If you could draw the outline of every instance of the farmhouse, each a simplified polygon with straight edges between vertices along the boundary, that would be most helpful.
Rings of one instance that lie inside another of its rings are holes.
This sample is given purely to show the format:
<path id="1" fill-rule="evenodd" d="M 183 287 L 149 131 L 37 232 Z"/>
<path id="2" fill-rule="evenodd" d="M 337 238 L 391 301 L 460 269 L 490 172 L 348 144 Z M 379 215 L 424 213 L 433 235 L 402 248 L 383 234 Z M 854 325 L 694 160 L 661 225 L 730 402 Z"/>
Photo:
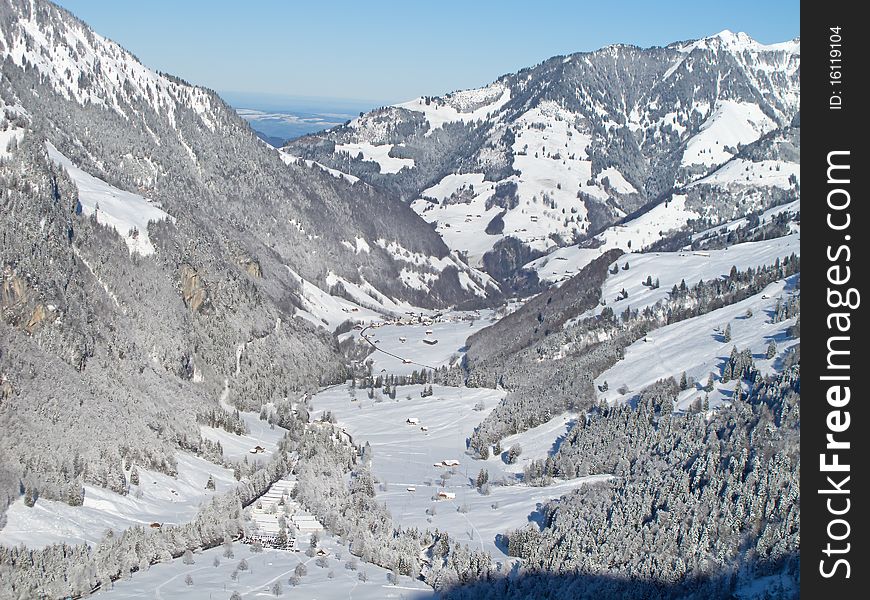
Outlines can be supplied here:
<path id="1" fill-rule="evenodd" d="M 441 500 L 450 500 L 455 499 L 456 495 L 455 492 L 439 491 L 437 495 L 438 499 Z"/>
<path id="2" fill-rule="evenodd" d="M 436 339 L 425 339 L 424 338 L 423 343 L 430 345 L 434 345 L 438 343 L 438 340 Z"/>
<path id="3" fill-rule="evenodd" d="M 266 449 L 259 445 L 256 445 L 256 446 L 250 449 L 249 453 L 255 454 L 260 453 L 264 453 Z"/>
<path id="4" fill-rule="evenodd" d="M 420 419 L 416 417 L 411 417 L 407 418 L 406 423 L 412 425 L 418 425 L 420 421 Z"/>

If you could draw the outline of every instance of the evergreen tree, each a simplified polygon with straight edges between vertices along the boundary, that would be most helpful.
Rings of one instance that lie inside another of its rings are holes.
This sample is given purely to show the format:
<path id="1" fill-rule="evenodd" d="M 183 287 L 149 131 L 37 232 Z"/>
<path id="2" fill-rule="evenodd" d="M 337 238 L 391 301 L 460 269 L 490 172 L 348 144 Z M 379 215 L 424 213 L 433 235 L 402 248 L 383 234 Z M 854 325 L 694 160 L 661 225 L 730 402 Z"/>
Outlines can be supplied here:
<path id="1" fill-rule="evenodd" d="M 704 387 L 705 392 L 709 392 L 713 391 L 714 387 L 714 377 L 712 372 L 708 376 L 707 382 Z"/>
<path id="2" fill-rule="evenodd" d="M 140 486 L 140 476 L 137 467 L 133 466 L 131 470 L 130 477 L 130 485 Z"/>

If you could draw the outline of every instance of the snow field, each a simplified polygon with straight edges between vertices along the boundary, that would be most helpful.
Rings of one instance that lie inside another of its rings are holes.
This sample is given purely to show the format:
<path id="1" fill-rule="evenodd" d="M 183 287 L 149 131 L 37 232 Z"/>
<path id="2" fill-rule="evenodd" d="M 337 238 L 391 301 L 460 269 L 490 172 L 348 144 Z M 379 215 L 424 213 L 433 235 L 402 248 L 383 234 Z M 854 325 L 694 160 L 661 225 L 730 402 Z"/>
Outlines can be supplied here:
<path id="1" fill-rule="evenodd" d="M 132 577 L 115 582 L 112 588 L 96 592 L 92 597 L 103 597 L 113 600 L 198 600 L 227 599 L 235 590 L 246 600 L 257 598 L 276 598 L 271 587 L 280 580 L 282 592 L 278 598 L 315 598 L 319 600 L 369 600 L 400 599 L 415 600 L 433 597 L 433 591 L 422 582 L 401 575 L 396 586 L 388 582 L 389 571 L 372 564 L 360 562 L 356 570 L 346 569 L 344 565 L 351 555 L 336 539 L 324 533 L 318 546 L 328 551 L 328 566 L 324 568 L 316 565 L 317 557 L 308 557 L 302 552 L 266 549 L 261 553 L 252 553 L 249 547 L 237 542 L 233 544 L 234 558 L 224 558 L 222 546 L 194 553 L 195 564 L 186 565 L 181 558 L 151 566 L 146 572 L 138 572 Z M 298 587 L 291 586 L 288 582 L 300 562 L 305 565 L 308 573 L 300 578 Z M 248 570 L 238 570 L 238 579 L 234 581 L 231 576 L 243 558 L 248 564 Z M 366 572 L 367 582 L 358 579 L 361 572 Z M 184 580 L 190 574 L 193 584 L 188 586 Z M 218 566 L 213 565 L 216 558 L 219 562 Z"/>
<path id="2" fill-rule="evenodd" d="M 79 199 L 84 215 L 89 216 L 95 213 L 98 222 L 111 227 L 124 239 L 131 253 L 137 252 L 143 256 L 153 254 L 155 249 L 148 236 L 148 221 L 175 220 L 150 201 L 140 195 L 118 189 L 80 169 L 54 147 L 49 141 L 45 143 L 51 159 L 66 170 L 79 190 Z M 131 228 L 137 228 L 138 234 L 130 235 Z"/>
<path id="3" fill-rule="evenodd" d="M 767 160 L 755 162 L 736 157 L 709 175 L 692 183 L 689 187 L 701 184 L 706 184 L 724 186 L 761 186 L 775 187 L 788 190 L 793 187 L 789 180 L 793 176 L 800 182 L 800 164 L 776 160 Z"/>
<path id="4" fill-rule="evenodd" d="M 287 431 L 276 425 L 273 430 L 266 421 L 262 421 L 252 413 L 240 413 L 241 418 L 248 424 L 251 433 L 240 435 L 231 433 L 223 429 L 200 425 L 200 433 L 203 438 L 221 443 L 224 457 L 234 461 L 241 461 L 245 459 L 253 463 L 267 462 L 275 452 L 278 443 Z M 258 445 L 264 448 L 264 452 L 256 453 L 250 453 L 251 449 Z"/>
<path id="5" fill-rule="evenodd" d="M 667 206 L 662 203 L 627 223 L 609 227 L 595 238 L 602 243 L 598 248 L 592 249 L 573 246 L 560 248 L 545 256 L 528 263 L 525 268 L 535 270 L 543 281 L 559 282 L 569 278 L 602 254 L 611 249 L 618 248 L 626 252 L 638 251 L 661 238 L 660 232 L 665 232 L 683 227 L 689 219 L 698 218 L 699 214 L 685 208 L 686 196 L 675 195 Z"/>
<path id="6" fill-rule="evenodd" d="M 661 300 L 666 300 L 674 285 L 679 285 L 683 279 L 689 287 L 702 279 L 708 281 L 727 276 L 734 265 L 741 271 L 774 265 L 777 259 L 782 260 L 793 253 L 800 257 L 800 242 L 798 233 L 765 241 L 736 244 L 725 249 L 700 252 L 689 251 L 633 254 L 621 256 L 613 265 L 620 267 L 616 274 L 608 274 L 602 287 L 602 300 L 619 316 L 627 307 L 640 310 Z M 606 307 L 599 305 L 580 316 L 582 318 L 598 314 Z M 654 282 L 658 277 L 660 285 L 656 290 L 644 285 L 648 276 Z M 616 299 L 624 288 L 629 297 L 620 300 Z M 622 268 L 626 263 L 630 266 L 627 271 Z"/>
<path id="7" fill-rule="evenodd" d="M 456 321 L 435 322 L 430 325 L 421 324 L 407 325 L 390 324 L 365 330 L 365 334 L 377 349 L 367 359 L 373 360 L 373 374 L 378 375 L 383 369 L 386 374 L 407 375 L 415 370 L 419 371 L 421 367 L 436 368 L 450 363 L 452 358 L 460 359 L 464 353 L 465 342 L 468 337 L 477 331 L 491 324 L 491 311 L 481 311 L 481 317 L 473 320 L 460 320 L 459 314 Z M 438 340 L 438 344 L 432 345 L 426 344 L 423 340 Z M 403 359 L 413 361 L 405 364 Z M 432 335 L 427 335 L 426 331 L 432 331 Z"/>
<path id="8" fill-rule="evenodd" d="M 718 225 L 709 229 L 697 233 L 692 236 L 693 242 L 715 233 L 728 232 L 744 227 L 748 224 L 748 219 L 744 217 Z M 768 209 L 759 215 L 759 221 L 762 223 L 768 222 L 774 217 L 784 213 L 795 215 L 800 212 L 800 199 Z M 792 229 L 798 232 L 800 226 L 796 223 L 791 224 Z"/>
<path id="9" fill-rule="evenodd" d="M 542 504 L 594 479 L 587 478 L 555 483 L 545 488 L 535 488 L 521 485 L 491 485 L 491 493 L 486 496 L 479 494 L 472 483 L 482 468 L 488 470 L 491 484 L 504 481 L 516 484 L 516 472 L 522 465 L 507 466 L 496 458 L 485 461 L 476 460 L 465 454 L 465 441 L 479 422 L 502 400 L 506 392 L 484 388 L 456 388 L 433 385 L 433 395 L 425 398 L 420 397 L 423 385 L 399 386 L 396 401 L 385 398 L 380 402 L 369 400 L 363 390 L 356 390 L 356 400 L 351 400 L 346 386 L 338 386 L 322 392 L 313 397 L 314 416 L 322 411 L 331 411 L 357 444 L 370 443 L 373 455 L 372 472 L 382 483 L 377 486 L 378 499 L 385 501 L 395 522 L 405 527 L 436 528 L 447 531 L 456 539 L 487 551 L 500 560 L 506 559 L 505 550 L 496 544 L 497 535 L 535 519 Z M 556 424 L 548 424 L 516 437 L 528 444 L 530 454 L 545 453 L 566 426 L 561 415 Z M 454 499 L 432 499 L 440 491 L 456 494 Z M 445 461 L 459 461 L 455 467 L 435 466 Z M 420 419 L 417 425 L 408 424 L 407 419 Z M 484 410 L 474 410 L 479 401 Z M 546 442 L 551 433 L 554 440 Z"/>
<path id="10" fill-rule="evenodd" d="M 411 205 L 428 223 L 437 222 L 437 231 L 451 249 L 466 253 L 470 264 L 480 267 L 483 255 L 505 236 L 515 237 L 539 250 L 546 250 L 555 243 L 550 235 L 557 234 L 568 240 L 588 228 L 585 204 L 577 196 L 578 190 L 605 202 L 612 193 L 628 194 L 637 192 L 618 170 L 612 167 L 598 174 L 590 186 L 592 173 L 586 150 L 592 139 L 584 130 L 579 116 L 562 108 L 554 102 L 543 102 L 517 119 L 513 155 L 513 166 L 521 174 L 504 180 L 516 184 L 519 204 L 504 215 L 505 228 L 502 234 L 482 235 L 488 223 L 503 210 L 496 205 L 487 210 L 486 204 L 494 192 L 496 183 L 484 181 L 483 173 L 449 174 L 435 185 L 423 191 Z M 445 204 L 444 200 L 464 188 L 469 199 L 468 203 Z M 441 204 L 435 205 L 424 198 L 436 198 Z"/>
<path id="11" fill-rule="evenodd" d="M 747 144 L 755 141 L 776 127 L 776 123 L 761 111 L 757 105 L 729 100 L 718 100 L 711 113 L 697 134 L 688 141 L 681 162 L 682 166 L 700 165 L 711 166 L 727 162 L 735 152 L 725 150 L 726 146 L 735 150 L 739 144 Z"/>
<path id="12" fill-rule="evenodd" d="M 443 127 L 444 124 L 454 122 L 471 122 L 484 119 L 500 110 L 511 98 L 511 93 L 509 89 L 496 82 L 491 85 L 476 89 L 454 92 L 445 104 L 434 102 L 427 105 L 423 97 L 395 105 L 395 106 L 409 110 L 423 113 L 429 124 L 430 128 L 425 135 L 430 135 L 433 130 Z"/>
<path id="13" fill-rule="evenodd" d="M 496 242 L 502 238 L 504 234 L 488 235 L 484 233 L 487 225 L 502 209 L 497 206 L 486 209 L 486 202 L 494 194 L 495 184 L 491 182 L 484 182 L 482 174 L 474 173 L 461 175 L 455 174 L 446 176 L 436 185 L 423 191 L 420 198 L 411 203 L 411 208 L 429 223 L 437 222 L 436 230 L 450 249 L 457 251 L 464 252 L 470 265 L 474 267 L 481 267 L 483 255 L 490 250 Z M 442 201 L 464 188 L 471 197 L 470 203 L 446 204 Z M 434 205 L 423 197 L 439 199 L 440 204 Z"/>
<path id="14" fill-rule="evenodd" d="M 501 441 L 502 454 L 506 453 L 513 445 L 518 444 L 523 451 L 514 465 L 505 465 L 500 456 L 491 456 L 487 463 L 493 462 L 495 466 L 507 473 L 521 475 L 524 467 L 529 461 L 545 459 L 555 453 L 564 437 L 573 427 L 580 414 L 573 412 L 566 412 L 558 415 L 552 419 L 538 426 L 520 433 L 508 436 Z"/>
<path id="15" fill-rule="evenodd" d="M 201 506 L 216 494 L 225 493 L 236 485 L 232 471 L 189 454 L 178 452 L 176 456 L 178 471 L 177 478 L 138 467 L 140 486 L 130 486 L 130 492 L 123 496 L 104 488 L 85 485 L 84 506 L 74 507 L 62 502 L 39 498 L 33 508 L 26 507 L 22 498 L 12 504 L 7 511 L 8 524 L 0 531 L 0 544 L 7 546 L 24 544 L 29 548 L 39 548 L 60 542 L 97 544 L 109 528 L 117 532 L 136 525 L 147 526 L 154 522 L 165 524 L 176 524 L 191 521 Z M 215 482 L 215 491 L 206 490 L 205 486 L 210 474 Z"/>
<path id="16" fill-rule="evenodd" d="M 800 292 L 794 289 L 795 277 L 772 283 L 760 293 L 742 301 L 705 314 L 654 330 L 647 337 L 632 344 L 625 351 L 625 357 L 594 380 L 597 387 L 607 381 L 609 389 L 598 396 L 611 404 L 628 401 L 644 388 L 661 379 L 673 376 L 678 382 L 683 371 L 696 383 L 680 395 L 674 410 L 686 410 L 692 402 L 706 394 L 701 388 L 705 385 L 710 374 L 714 373 L 714 391 L 709 393 L 711 407 L 730 401 L 736 383 L 732 381 L 723 384 L 720 379 L 721 368 L 729 358 L 732 348 L 736 346 L 739 352 L 750 348 L 756 365 L 764 375 L 773 373 L 785 352 L 800 341 L 787 337 L 786 330 L 795 323 L 795 318 L 776 323 L 769 323 L 778 300 Z M 766 359 L 765 354 L 771 339 L 777 343 L 777 353 L 773 359 Z M 731 328 L 731 340 L 726 343 L 723 331 L 729 324 Z"/>
<path id="17" fill-rule="evenodd" d="M 349 301 L 344 298 L 331 295 L 300 276 L 288 266 L 287 269 L 302 286 L 302 303 L 305 309 L 297 310 L 295 316 L 306 320 L 319 327 L 326 327 L 329 331 L 333 331 L 342 323 L 347 320 L 362 322 L 370 322 L 383 317 L 379 312 Z M 371 298 L 369 304 L 375 303 Z"/>
<path id="18" fill-rule="evenodd" d="M 389 152 L 393 149 L 393 144 L 388 144 L 374 145 L 370 143 L 362 142 L 356 143 L 335 144 L 335 152 L 348 152 L 353 158 L 361 153 L 365 161 L 375 162 L 379 165 L 381 173 L 390 174 L 397 173 L 403 168 L 415 168 L 414 159 L 397 158 L 389 156 Z"/>

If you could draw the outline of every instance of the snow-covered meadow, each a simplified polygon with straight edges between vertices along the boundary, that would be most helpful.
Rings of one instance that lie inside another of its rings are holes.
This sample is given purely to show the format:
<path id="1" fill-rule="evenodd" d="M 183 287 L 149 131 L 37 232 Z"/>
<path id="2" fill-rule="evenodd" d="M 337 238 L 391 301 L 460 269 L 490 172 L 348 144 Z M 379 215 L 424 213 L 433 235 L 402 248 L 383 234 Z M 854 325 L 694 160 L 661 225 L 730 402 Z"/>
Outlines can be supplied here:
<path id="1" fill-rule="evenodd" d="M 352 397 L 348 386 L 335 386 L 315 395 L 312 401 L 316 416 L 329 410 L 357 444 L 370 443 L 372 450 L 372 471 L 381 482 L 377 489 L 377 498 L 387 503 L 396 523 L 405 527 L 438 529 L 449 532 L 454 538 L 490 552 L 496 560 L 506 560 L 505 548 L 497 543 L 497 535 L 537 519 L 539 509 L 544 503 L 588 482 L 590 478 L 559 482 L 547 487 L 528 487 L 517 477 L 527 459 L 546 457 L 556 439 L 567 431 L 568 423 L 560 416 L 552 422 L 508 440 L 521 443 L 529 454 L 521 456 L 517 464 L 507 466 L 498 456 L 482 462 L 466 454 L 466 439 L 480 422 L 505 395 L 504 391 L 485 388 L 457 388 L 434 385 L 432 396 L 421 397 L 424 385 L 398 387 L 396 398 L 368 399 L 364 391 L 357 390 Z M 484 496 L 475 488 L 475 480 L 481 469 L 489 471 L 490 493 Z M 439 491 L 456 497 L 437 499 Z M 456 462 L 455 466 L 442 466 L 443 461 Z"/>
<path id="2" fill-rule="evenodd" d="M 97 591 L 92 596 L 112 600 L 208 600 L 227 599 L 235 591 L 244 599 L 261 598 L 316 598 L 320 600 L 335 600 L 339 599 L 370 600 L 398 599 L 415 600 L 433 597 L 433 591 L 422 582 L 401 575 L 395 586 L 388 580 L 389 570 L 361 561 L 353 571 L 344 566 L 352 556 L 333 538 L 325 534 L 317 546 L 329 552 L 319 566 L 320 557 L 309 557 L 303 552 L 267 549 L 260 553 L 253 553 L 249 546 L 238 543 L 232 545 L 233 558 L 224 557 L 225 548 L 221 546 L 193 554 L 194 564 L 186 564 L 181 558 L 151 566 L 147 571 L 134 574 L 131 578 L 116 581 L 111 587 Z M 289 581 L 300 564 L 304 564 L 305 572 L 294 586 Z M 243 560 L 248 564 L 246 570 L 239 567 Z M 365 573 L 365 582 L 360 578 Z"/>
<path id="3" fill-rule="evenodd" d="M 177 524 L 191 521 L 201 507 L 216 494 L 226 493 L 236 485 L 232 471 L 186 453 L 178 452 L 176 456 L 178 476 L 174 478 L 164 474 L 139 468 L 139 486 L 131 485 L 128 495 L 120 495 L 106 488 L 86 485 L 83 506 L 71 506 L 64 502 L 40 498 L 32 508 L 26 507 L 22 498 L 10 505 L 6 514 L 8 522 L 0 531 L 0 544 L 8 546 L 23 544 L 30 548 L 39 548 L 60 542 L 97 544 L 109 528 L 117 532 L 133 526 L 147 526 L 152 523 Z M 206 490 L 206 483 L 211 475 L 215 483 L 215 490 Z"/>
<path id="4" fill-rule="evenodd" d="M 742 301 L 696 317 L 660 328 L 625 349 L 625 358 L 596 378 L 595 383 L 601 387 L 606 381 L 608 390 L 601 394 L 602 399 L 612 403 L 628 400 L 645 387 L 660 379 L 672 376 L 678 381 L 684 371 L 693 382 L 679 397 L 673 409 L 684 410 L 694 401 L 705 396 L 706 392 L 702 388 L 710 375 L 714 373 L 714 386 L 709 395 L 710 405 L 714 407 L 722 402 L 731 401 L 735 382 L 722 383 L 719 373 L 734 347 L 740 351 L 750 349 L 756 365 L 763 374 L 772 374 L 787 350 L 799 343 L 799 339 L 790 338 L 785 332 L 796 323 L 794 318 L 775 323 L 771 321 L 777 301 L 800 292 L 794 288 L 797 276 L 787 279 L 770 284 L 762 292 Z M 765 358 L 770 341 L 776 342 L 776 352 L 772 359 Z M 726 342 L 725 328 L 730 328 L 730 338 Z"/>
<path id="5" fill-rule="evenodd" d="M 480 318 L 467 314 L 456 313 L 454 319 L 434 322 L 430 325 L 422 324 L 403 325 L 389 324 L 365 329 L 359 333 L 364 334 L 376 349 L 367 359 L 373 362 L 373 373 L 380 374 L 406 375 L 423 367 L 431 369 L 460 360 L 465 351 L 465 341 L 469 336 L 492 323 L 493 315 L 491 310 L 480 311 Z M 426 343 L 438 340 L 436 344 Z"/>

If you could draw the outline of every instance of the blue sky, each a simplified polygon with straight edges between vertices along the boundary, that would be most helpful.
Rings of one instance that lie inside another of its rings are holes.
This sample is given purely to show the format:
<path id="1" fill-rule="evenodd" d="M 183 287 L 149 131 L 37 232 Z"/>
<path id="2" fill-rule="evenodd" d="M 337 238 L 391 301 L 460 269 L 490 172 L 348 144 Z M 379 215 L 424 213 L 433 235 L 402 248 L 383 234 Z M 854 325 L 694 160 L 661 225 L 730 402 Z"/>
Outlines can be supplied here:
<path id="1" fill-rule="evenodd" d="M 551 56 L 595 49 L 613 43 L 629 43 L 641 46 L 663 45 L 675 41 L 702 37 L 726 29 L 745 32 L 762 43 L 784 41 L 799 36 L 799 1 L 739 0 L 708 2 L 673 1 L 512 1 L 488 2 L 442 0 L 353 2 L 258 0 L 244 2 L 223 0 L 59 0 L 60 4 L 90 24 L 96 31 L 122 44 L 150 67 L 223 92 L 240 92 L 244 94 L 360 100 L 348 103 L 348 108 L 387 103 L 483 85 L 503 74 L 535 64 Z"/>

